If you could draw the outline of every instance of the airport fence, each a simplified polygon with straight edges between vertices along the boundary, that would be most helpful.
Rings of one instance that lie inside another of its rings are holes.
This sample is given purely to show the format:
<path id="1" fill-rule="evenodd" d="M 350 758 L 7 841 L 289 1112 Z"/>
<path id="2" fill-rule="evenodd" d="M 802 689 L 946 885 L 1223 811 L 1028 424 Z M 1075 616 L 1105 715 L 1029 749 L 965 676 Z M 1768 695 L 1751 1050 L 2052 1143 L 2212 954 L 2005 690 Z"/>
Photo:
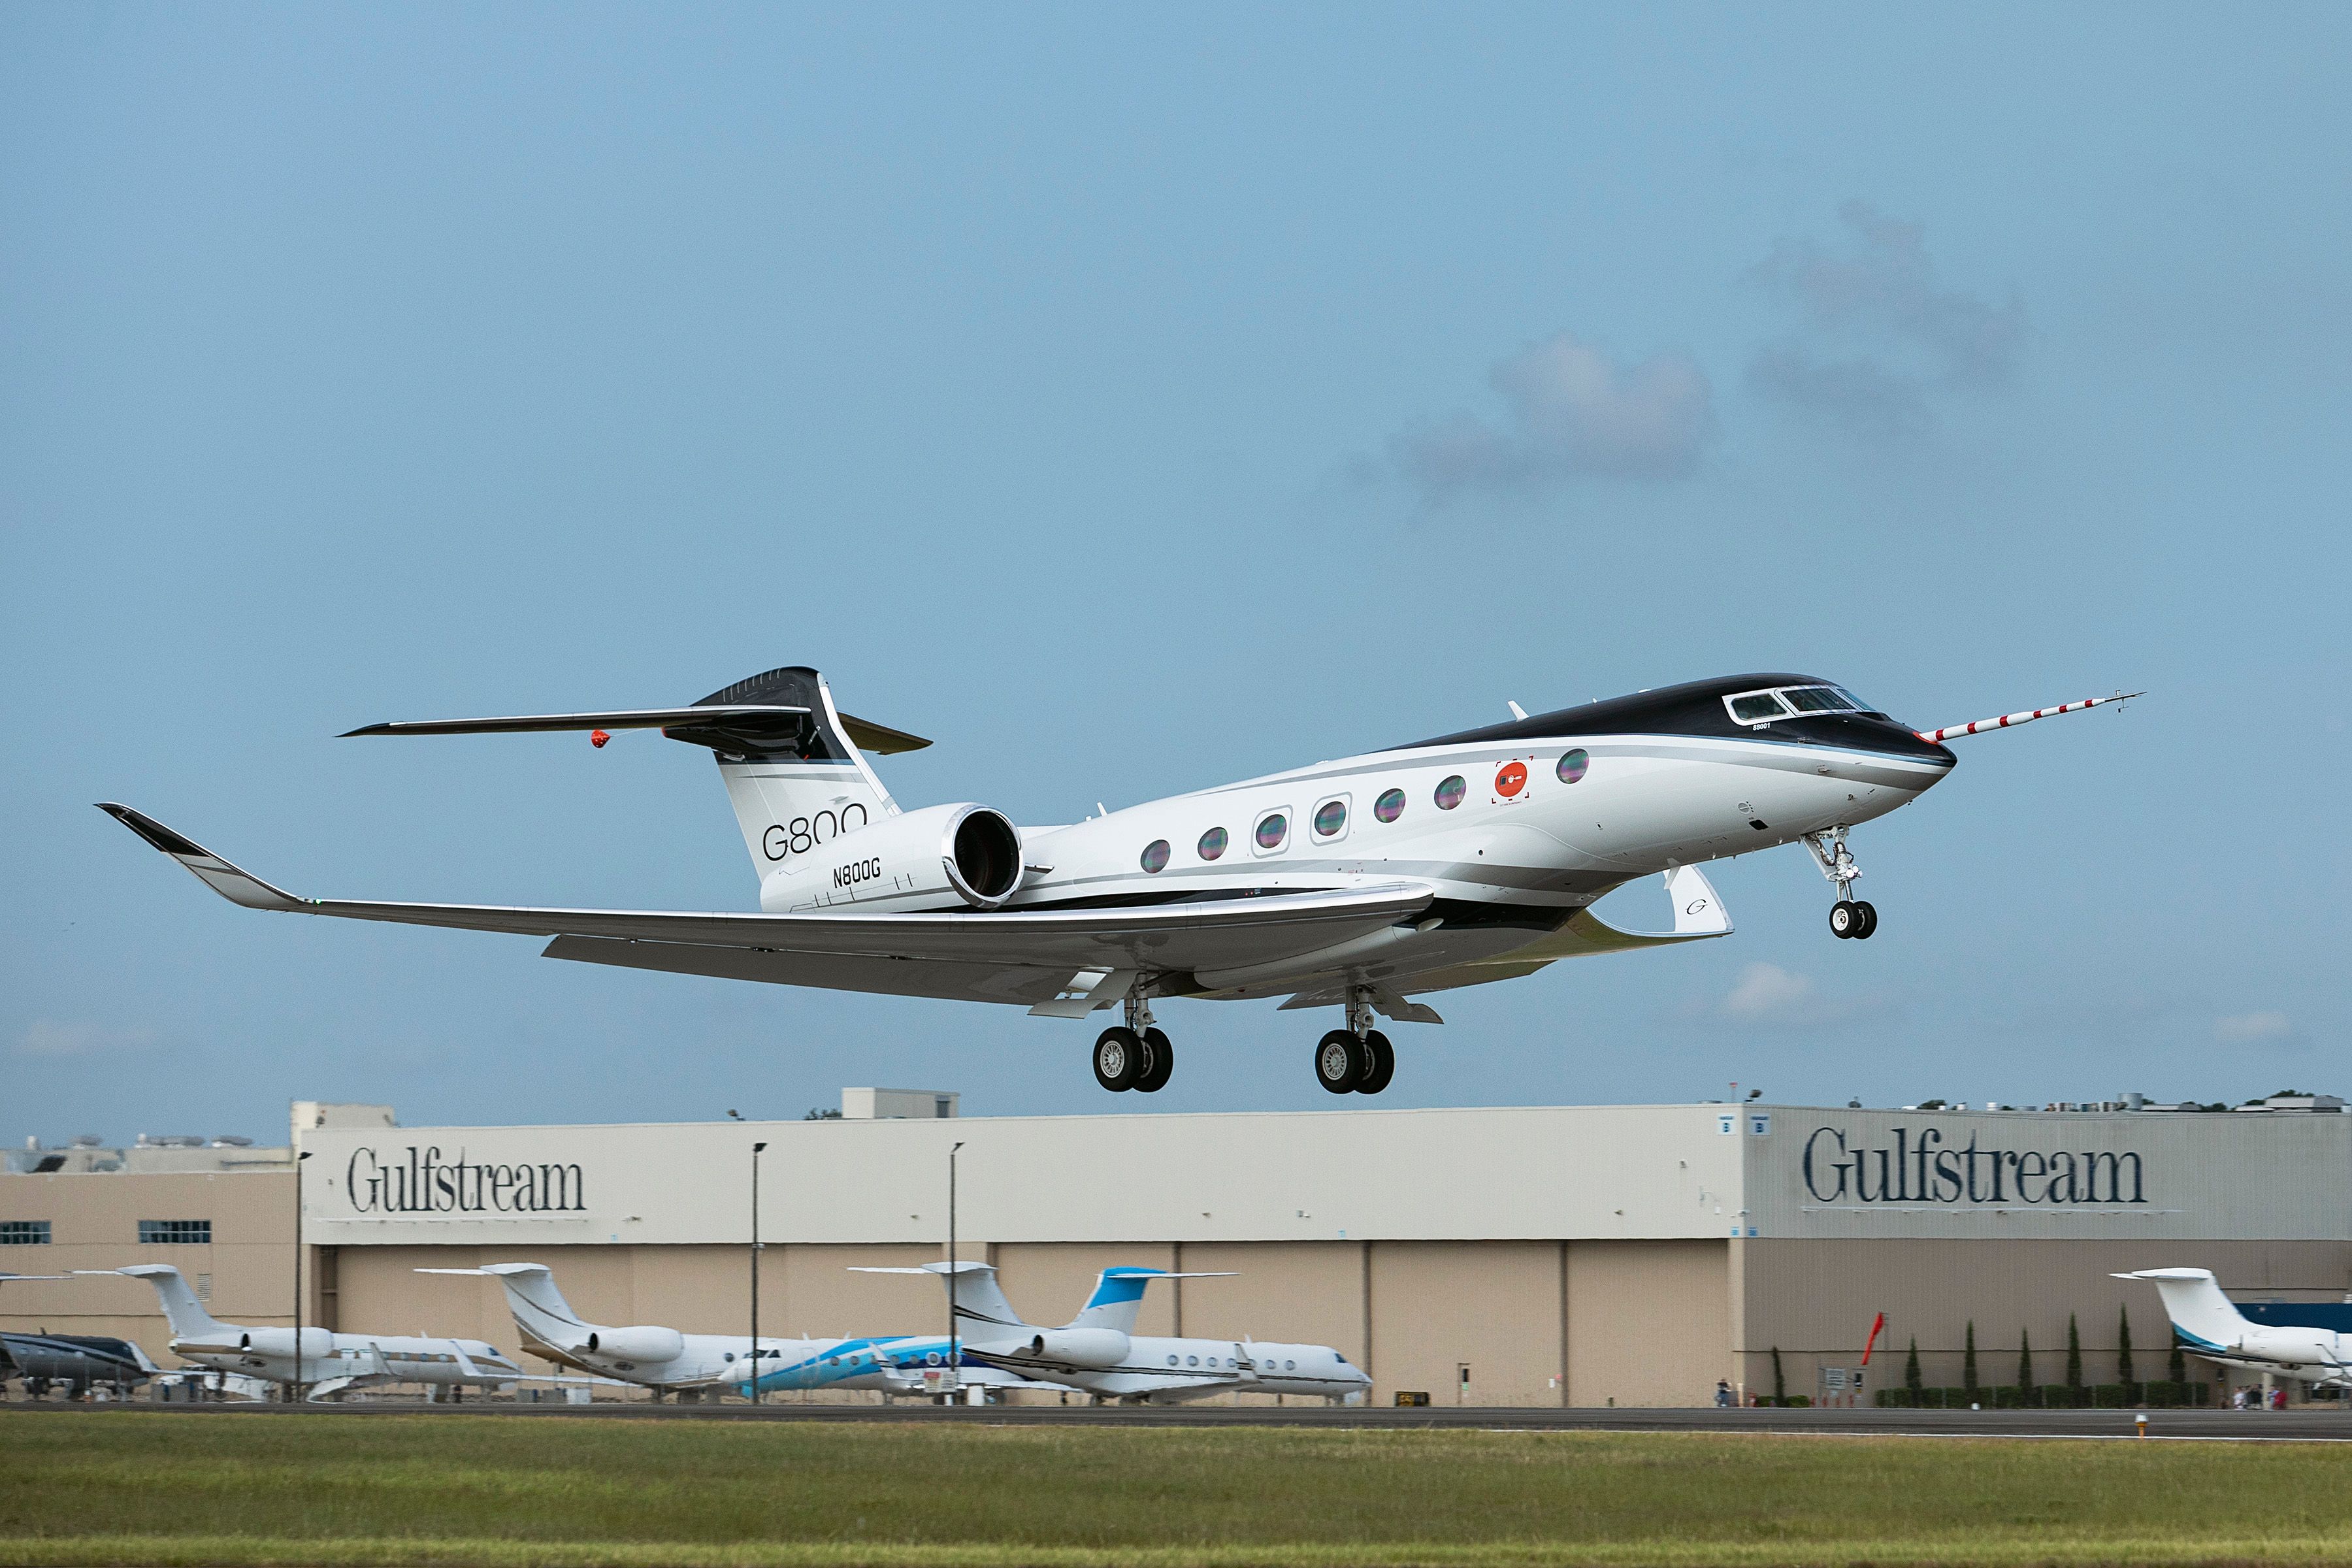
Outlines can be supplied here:
<path id="1" fill-rule="evenodd" d="M 2175 1408 L 2204 1406 L 2212 1404 L 2212 1385 L 2202 1382 L 2155 1382 L 2072 1386 L 2058 1384 L 2022 1388 L 2012 1385 L 1980 1387 L 1972 1394 L 1962 1387 L 1883 1388 L 1876 1392 L 1875 1404 L 1882 1408 L 1968 1408 L 2009 1409 L 2030 1408 Z"/>

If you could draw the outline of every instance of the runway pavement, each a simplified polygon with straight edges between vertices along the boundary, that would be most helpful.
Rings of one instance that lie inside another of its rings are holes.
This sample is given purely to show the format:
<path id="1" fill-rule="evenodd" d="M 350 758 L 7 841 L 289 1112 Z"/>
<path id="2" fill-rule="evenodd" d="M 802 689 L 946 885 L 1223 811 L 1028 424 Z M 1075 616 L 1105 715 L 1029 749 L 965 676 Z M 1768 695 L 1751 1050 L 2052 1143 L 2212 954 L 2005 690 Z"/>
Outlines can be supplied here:
<path id="1" fill-rule="evenodd" d="M 247 1404 L 86 1405 L 12 1404 L 0 1409 L 150 1409 L 189 1417 L 289 1418 L 331 1415 L 486 1415 L 527 1419 L 930 1424 L 1183 1427 L 1274 1426 L 1336 1429 L 1672 1432 L 1770 1435 L 2133 1438 L 2144 1414 L 2148 1438 L 2352 1441 L 2352 1410 L 2308 1408 L 2278 1412 L 2222 1410 L 2034 1410 L 1759 1409 L 1303 1406 L 943 1406 L 918 1404 L 866 1405 L 780 1403 L 686 1405 L 619 1401 L 586 1405 L 472 1401 L 444 1405 L 388 1401 L 289 1405 Z"/>

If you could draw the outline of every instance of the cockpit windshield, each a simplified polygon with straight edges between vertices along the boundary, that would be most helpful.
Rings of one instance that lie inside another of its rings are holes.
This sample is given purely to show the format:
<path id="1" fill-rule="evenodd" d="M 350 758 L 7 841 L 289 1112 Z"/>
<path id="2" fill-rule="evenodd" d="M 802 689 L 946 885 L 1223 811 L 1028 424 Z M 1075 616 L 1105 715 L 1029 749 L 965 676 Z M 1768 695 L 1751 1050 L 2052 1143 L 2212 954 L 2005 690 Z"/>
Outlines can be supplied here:
<path id="1" fill-rule="evenodd" d="M 1744 725 L 1759 725 L 1790 716 L 1875 711 L 1843 688 L 1826 685 L 1807 685 L 1729 696 L 1724 700 L 1733 718 Z"/>

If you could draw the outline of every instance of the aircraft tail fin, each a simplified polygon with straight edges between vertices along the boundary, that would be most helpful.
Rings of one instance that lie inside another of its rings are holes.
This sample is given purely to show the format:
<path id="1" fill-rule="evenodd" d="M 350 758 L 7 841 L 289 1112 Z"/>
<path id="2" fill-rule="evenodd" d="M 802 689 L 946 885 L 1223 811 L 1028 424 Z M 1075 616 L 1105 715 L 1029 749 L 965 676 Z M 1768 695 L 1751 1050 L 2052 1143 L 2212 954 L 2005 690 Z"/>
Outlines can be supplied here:
<path id="1" fill-rule="evenodd" d="M 415 1272 L 484 1277 L 499 1279 L 505 1290 L 512 1317 L 525 1334 L 556 1349 L 570 1350 L 583 1343 L 589 1333 L 600 1327 L 580 1320 L 554 1282 L 551 1269 L 541 1263 L 522 1262 L 487 1265 L 472 1268 L 418 1268 Z"/>
<path id="2" fill-rule="evenodd" d="M 793 734 L 754 746 L 712 746 L 755 871 L 763 880 L 800 853 L 896 814 L 900 810 L 861 752 L 866 749 L 887 753 L 928 746 L 920 738 L 839 714 L 823 675 L 804 666 L 769 670 L 715 692 L 698 705 L 723 706 L 749 702 L 785 704 L 806 710 L 806 717 Z"/>
<path id="3" fill-rule="evenodd" d="M 2171 1325 L 2184 1341 L 2218 1349 L 2231 1349 L 2242 1341 L 2248 1321 L 2223 1292 L 2210 1269 L 2181 1268 L 2151 1269 L 2118 1274 L 2116 1278 L 2147 1280 L 2156 1284 Z"/>
<path id="4" fill-rule="evenodd" d="M 850 1270 L 859 1272 L 933 1276 L 948 1285 L 953 1319 L 959 1334 L 969 1340 L 989 1341 L 1002 1338 L 1009 1331 L 1025 1331 L 1030 1328 L 1010 1304 L 1002 1289 L 993 1266 L 973 1261 L 960 1261 L 951 1267 L 944 1261 L 908 1268 L 860 1268 Z"/>
<path id="5" fill-rule="evenodd" d="M 201 1337 L 218 1331 L 224 1326 L 210 1314 L 175 1265 L 155 1264 L 127 1266 L 111 1272 L 146 1279 L 154 1289 L 174 1337 Z"/>
<path id="6" fill-rule="evenodd" d="M 1129 1335 L 1133 1334 L 1140 1305 L 1150 1283 L 1156 1279 L 1230 1277 L 1230 1271 L 1176 1273 L 1148 1268 L 1118 1266 L 1103 1270 L 1091 1295 L 1076 1318 L 1065 1327 L 1075 1329 L 1108 1329 Z"/>

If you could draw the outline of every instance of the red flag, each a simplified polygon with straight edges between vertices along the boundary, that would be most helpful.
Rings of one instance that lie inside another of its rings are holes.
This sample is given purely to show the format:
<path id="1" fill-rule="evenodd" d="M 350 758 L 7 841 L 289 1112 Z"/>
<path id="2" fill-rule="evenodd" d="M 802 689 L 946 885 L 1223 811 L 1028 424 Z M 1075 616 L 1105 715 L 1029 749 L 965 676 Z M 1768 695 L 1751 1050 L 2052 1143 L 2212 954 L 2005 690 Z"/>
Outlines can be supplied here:
<path id="1" fill-rule="evenodd" d="M 1870 1330 L 1862 1359 L 1862 1365 L 1867 1365 L 1875 1340 L 1883 1330 L 1885 1323 L 1885 1315 L 1881 1311 L 1875 1317 Z"/>

